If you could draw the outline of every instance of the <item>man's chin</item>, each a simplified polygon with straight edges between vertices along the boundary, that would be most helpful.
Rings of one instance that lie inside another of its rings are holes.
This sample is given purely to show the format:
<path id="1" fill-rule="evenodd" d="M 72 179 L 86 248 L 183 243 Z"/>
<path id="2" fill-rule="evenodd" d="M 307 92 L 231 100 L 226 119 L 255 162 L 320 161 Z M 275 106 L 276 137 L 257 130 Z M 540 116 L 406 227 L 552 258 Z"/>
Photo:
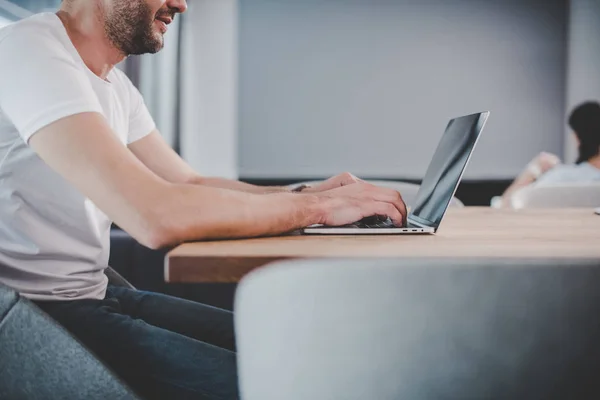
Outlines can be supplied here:
<path id="1" fill-rule="evenodd" d="M 153 39 L 152 42 L 160 49 L 162 49 L 164 45 L 164 33 L 163 33 L 160 31 L 154 31 Z"/>
<path id="2" fill-rule="evenodd" d="M 161 37 L 161 40 L 157 40 L 147 41 L 141 46 L 135 48 L 132 52 L 128 53 L 130 55 L 134 55 L 153 54 L 157 53 L 164 48 L 164 41 Z"/>
<path id="3" fill-rule="evenodd" d="M 152 54 L 154 54 L 158 52 L 164 48 L 164 38 L 162 33 L 158 32 L 154 32 L 154 34 L 151 41 L 149 43 L 148 41 L 147 49 L 147 53 Z"/>
<path id="4" fill-rule="evenodd" d="M 148 48 L 146 52 L 142 53 L 143 54 L 155 54 L 159 52 L 163 49 L 164 46 L 162 45 L 160 46 L 155 46 L 151 48 Z"/>
<path id="5" fill-rule="evenodd" d="M 154 53 L 156 53 L 163 49 L 164 47 L 164 38 L 161 33 L 160 38 L 160 39 L 155 42 L 156 46 L 155 45 Z"/>

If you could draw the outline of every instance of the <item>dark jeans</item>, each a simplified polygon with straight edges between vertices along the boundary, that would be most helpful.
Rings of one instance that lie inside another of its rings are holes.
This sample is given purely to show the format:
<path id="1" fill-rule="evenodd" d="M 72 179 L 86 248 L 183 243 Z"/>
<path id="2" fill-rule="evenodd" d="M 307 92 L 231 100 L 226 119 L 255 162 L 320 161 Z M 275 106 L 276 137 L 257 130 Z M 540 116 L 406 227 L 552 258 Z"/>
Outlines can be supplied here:
<path id="1" fill-rule="evenodd" d="M 110 286 L 104 300 L 82 300 L 63 302 L 35 302 L 38 306 L 60 323 L 93 352 L 137 393 L 147 399 L 238 399 L 235 344 L 232 312 L 164 295 Z"/>

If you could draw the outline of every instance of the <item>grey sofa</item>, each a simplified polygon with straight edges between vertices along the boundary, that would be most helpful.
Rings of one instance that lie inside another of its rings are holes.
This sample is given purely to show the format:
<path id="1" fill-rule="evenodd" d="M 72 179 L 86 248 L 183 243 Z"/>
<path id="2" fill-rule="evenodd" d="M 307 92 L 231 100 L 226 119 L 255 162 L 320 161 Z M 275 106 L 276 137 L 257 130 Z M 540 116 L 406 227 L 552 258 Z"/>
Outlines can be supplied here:
<path id="1" fill-rule="evenodd" d="M 137 399 L 136 395 L 91 353 L 65 330 L 29 301 L 11 289 L 0 284 L 0 400 L 19 400 L 86 399 L 90 400 L 119 399 Z M 119 229 L 112 229 L 111 242 L 112 247 L 110 263 L 114 269 L 107 270 L 110 283 L 119 286 L 131 286 L 139 289 L 156 291 L 231 309 L 235 285 L 167 285 L 163 279 L 164 256 L 168 250 L 153 251 L 137 243 L 131 236 Z"/>
<path id="2" fill-rule="evenodd" d="M 34 400 L 71 399 L 104 400 L 109 399 L 122 400 L 137 399 L 136 395 L 128 388 L 90 352 L 67 332 L 43 313 L 33 304 L 11 289 L 0 284 L 0 400 Z"/>

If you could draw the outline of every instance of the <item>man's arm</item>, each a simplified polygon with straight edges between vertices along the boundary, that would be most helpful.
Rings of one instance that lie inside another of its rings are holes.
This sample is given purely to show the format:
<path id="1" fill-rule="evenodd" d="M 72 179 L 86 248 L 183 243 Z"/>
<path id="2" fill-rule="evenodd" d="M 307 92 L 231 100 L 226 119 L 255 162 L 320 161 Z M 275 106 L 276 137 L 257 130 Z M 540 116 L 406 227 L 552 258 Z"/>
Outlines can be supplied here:
<path id="1" fill-rule="evenodd" d="M 291 188 L 273 186 L 269 187 L 253 185 L 237 181 L 222 178 L 208 177 L 201 176 L 174 151 L 164 140 L 159 132 L 156 130 L 143 138 L 132 143 L 128 146 L 135 156 L 148 168 L 156 174 L 169 182 L 176 183 L 196 184 L 210 187 L 228 189 L 256 194 L 289 193 Z M 343 173 L 318 184 L 302 192 L 306 193 L 320 192 L 362 181 L 350 173 Z"/>
<path id="2" fill-rule="evenodd" d="M 317 223 L 336 225 L 349 223 L 374 214 L 388 215 L 398 226 L 405 221 L 406 208 L 399 194 L 395 191 L 366 184 L 350 185 L 318 194 L 295 194 L 281 193 L 260 195 L 225 189 L 167 181 L 174 176 L 161 176 L 152 172 L 121 143 L 101 115 L 97 113 L 82 113 L 56 121 L 41 129 L 32 136 L 29 143 L 39 156 L 53 169 L 69 181 L 113 220 L 141 243 L 152 249 L 191 240 L 250 237 L 279 234 Z"/>
<path id="3" fill-rule="evenodd" d="M 195 184 L 209 187 L 234 190 L 254 194 L 289 193 L 291 189 L 284 187 L 264 187 L 252 185 L 237 181 L 219 178 L 204 177 L 200 175 L 175 152 L 164 140 L 156 129 L 150 134 L 128 146 L 132 153 L 147 167 L 156 174 L 169 182 L 176 183 Z"/>
<path id="4" fill-rule="evenodd" d="M 60 120 L 42 129 L 30 139 L 31 146 L 48 165 L 68 180 L 118 224 L 143 244 L 154 248 L 194 239 L 227 238 L 277 234 L 319 222 L 322 212 L 317 200 L 309 196 L 299 196 L 291 194 L 260 196 L 229 190 L 169 182 L 153 173 L 147 168 L 120 143 L 101 115 L 94 113 L 84 113 Z"/>

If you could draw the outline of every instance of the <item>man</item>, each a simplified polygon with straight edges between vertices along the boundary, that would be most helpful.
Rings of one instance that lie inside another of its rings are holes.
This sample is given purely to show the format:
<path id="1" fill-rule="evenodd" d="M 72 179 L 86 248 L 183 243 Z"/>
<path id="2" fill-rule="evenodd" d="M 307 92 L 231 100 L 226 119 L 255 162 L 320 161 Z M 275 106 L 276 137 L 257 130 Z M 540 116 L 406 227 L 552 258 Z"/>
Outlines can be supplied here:
<path id="1" fill-rule="evenodd" d="M 65 0 L 57 13 L 40 14 L 0 30 L 0 281 L 30 298 L 92 350 L 136 391 L 148 398 L 184 399 L 188 398 L 227 399 L 237 397 L 233 324 L 231 313 L 158 294 L 144 293 L 108 286 L 104 271 L 108 262 L 110 225 L 113 220 L 146 247 L 157 248 L 185 241 L 279 234 L 316 223 L 338 225 L 349 223 L 374 214 L 388 215 L 397 225 L 403 225 L 407 210 L 398 192 L 364 183 L 347 173 L 295 194 L 284 188 L 263 188 L 239 182 L 199 176 L 162 141 L 138 91 L 115 65 L 131 54 L 155 53 L 163 47 L 163 36 L 176 15 L 186 11 L 186 0 Z"/>

